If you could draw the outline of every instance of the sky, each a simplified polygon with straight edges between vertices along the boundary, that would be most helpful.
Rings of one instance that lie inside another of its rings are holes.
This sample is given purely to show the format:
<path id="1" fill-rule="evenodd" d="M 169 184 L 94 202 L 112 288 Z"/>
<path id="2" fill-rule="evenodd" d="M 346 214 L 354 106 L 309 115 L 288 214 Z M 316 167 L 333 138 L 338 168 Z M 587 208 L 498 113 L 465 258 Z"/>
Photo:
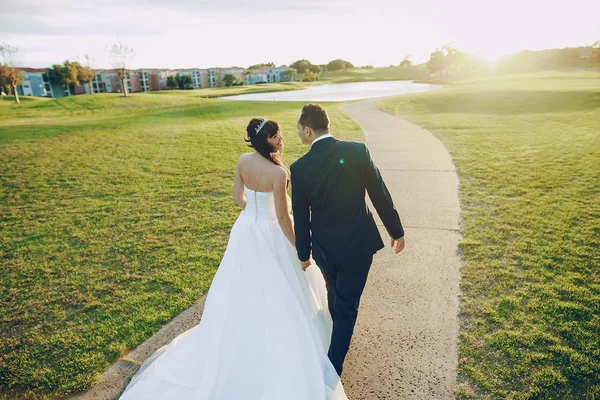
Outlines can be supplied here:
<path id="1" fill-rule="evenodd" d="M 0 42 L 19 47 L 20 66 L 45 67 L 68 60 L 84 61 L 86 53 L 93 58 L 93 68 L 110 68 L 106 49 L 117 40 L 133 48 L 136 53 L 130 68 L 202 68 L 235 66 L 246 67 L 256 63 L 273 62 L 277 65 L 288 65 L 297 59 L 307 59 L 316 64 L 324 64 L 336 58 L 348 60 L 356 66 L 368 65 L 379 66 L 398 65 L 406 55 L 412 55 L 415 63 L 425 62 L 436 48 L 452 41 L 461 50 L 494 62 L 500 56 L 526 49 L 533 50 L 591 45 L 600 38 L 600 0 L 362 0 L 79 0 L 2 0 L 2 21 L 0 25 Z"/>

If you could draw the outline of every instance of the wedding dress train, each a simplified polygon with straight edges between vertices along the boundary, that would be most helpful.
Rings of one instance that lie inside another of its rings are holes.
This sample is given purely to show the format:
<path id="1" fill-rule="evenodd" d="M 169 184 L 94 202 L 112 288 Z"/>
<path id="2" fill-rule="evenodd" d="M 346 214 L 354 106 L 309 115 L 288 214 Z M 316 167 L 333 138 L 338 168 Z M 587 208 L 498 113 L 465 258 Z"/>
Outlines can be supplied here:
<path id="1" fill-rule="evenodd" d="M 338 375 L 327 357 L 332 327 L 332 322 L 328 310 L 325 282 L 317 266 L 313 264 L 306 271 L 302 270 L 294 248 L 285 237 L 277 221 L 273 193 L 254 191 L 245 187 L 247 204 L 233 226 L 225 253 L 208 293 L 201 322 L 159 350 L 144 363 L 122 395 L 120 400 L 187 400 L 347 400 Z"/>

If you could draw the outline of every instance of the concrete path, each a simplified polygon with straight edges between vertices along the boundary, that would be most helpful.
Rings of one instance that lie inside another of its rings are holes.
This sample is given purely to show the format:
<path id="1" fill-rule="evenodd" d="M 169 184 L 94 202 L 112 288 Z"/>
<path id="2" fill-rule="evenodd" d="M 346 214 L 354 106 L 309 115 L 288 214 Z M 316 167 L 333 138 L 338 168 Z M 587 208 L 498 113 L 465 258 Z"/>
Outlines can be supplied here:
<path id="1" fill-rule="evenodd" d="M 399 399 L 418 399 L 429 400 L 452 399 L 456 378 L 458 327 L 458 303 L 460 272 L 460 259 L 457 253 L 457 244 L 460 239 L 459 222 L 458 179 L 450 156 L 444 146 L 429 132 L 411 123 L 375 109 L 375 100 L 366 100 L 346 106 L 342 109 L 363 127 L 372 157 L 379 168 L 392 195 L 406 231 L 406 249 L 399 255 L 394 255 L 390 249 L 384 249 L 376 255 L 362 300 L 353 342 L 345 364 L 343 383 L 350 400 Z M 202 316 L 204 297 L 199 304 L 183 312 L 155 335 L 108 369 L 93 389 L 70 400 L 111 400 L 117 398 L 142 362 L 156 350 L 196 324 Z M 379 221 L 382 236 L 387 239 L 387 233 Z"/>
<path id="2" fill-rule="evenodd" d="M 405 229 L 406 249 L 397 256 L 388 248 L 380 251 L 375 257 L 362 299 L 352 344 L 344 366 L 343 382 L 350 400 L 393 399 L 420 399 L 427 400 L 454 399 L 457 363 L 459 286 L 461 261 L 458 253 L 460 209 L 458 195 L 458 179 L 449 152 L 431 133 L 407 121 L 376 109 L 376 100 L 366 100 L 345 106 L 341 109 L 361 125 L 366 135 L 366 142 L 375 163 L 379 168 L 395 203 Z M 378 221 L 385 244 L 389 237 L 383 225 Z"/>

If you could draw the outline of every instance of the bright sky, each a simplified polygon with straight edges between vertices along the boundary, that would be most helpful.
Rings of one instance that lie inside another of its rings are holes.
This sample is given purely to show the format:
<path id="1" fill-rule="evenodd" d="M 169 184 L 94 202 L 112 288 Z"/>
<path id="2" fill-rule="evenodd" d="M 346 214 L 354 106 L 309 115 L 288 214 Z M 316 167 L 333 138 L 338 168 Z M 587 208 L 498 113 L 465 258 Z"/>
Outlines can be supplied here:
<path id="1" fill-rule="evenodd" d="M 0 26 L 0 42 L 19 46 L 21 66 L 44 67 L 70 59 L 83 61 L 85 53 L 93 56 L 97 68 L 109 67 L 106 49 L 117 38 L 136 50 L 132 68 L 173 68 L 243 66 L 272 61 L 279 65 L 305 58 L 316 64 L 325 63 L 337 58 L 343 58 L 357 65 L 385 66 L 398 63 L 408 54 L 412 54 L 416 63 L 425 62 L 434 49 L 453 40 L 459 49 L 493 61 L 499 56 L 525 49 L 540 49 L 590 45 L 600 38 L 600 0 L 326 0 L 47 0 L 2 0 L 2 22 Z"/>

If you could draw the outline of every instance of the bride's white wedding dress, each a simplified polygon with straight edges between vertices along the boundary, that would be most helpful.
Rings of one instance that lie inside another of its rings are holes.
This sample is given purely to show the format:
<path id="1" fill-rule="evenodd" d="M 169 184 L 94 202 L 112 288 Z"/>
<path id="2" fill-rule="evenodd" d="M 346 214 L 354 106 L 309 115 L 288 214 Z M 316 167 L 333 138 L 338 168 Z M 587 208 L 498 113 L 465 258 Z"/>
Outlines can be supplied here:
<path id="1" fill-rule="evenodd" d="M 331 318 L 328 311 L 325 282 L 317 266 L 313 264 L 304 272 L 293 247 L 285 237 L 277 221 L 273 193 L 269 192 L 258 192 L 245 188 L 247 204 L 232 228 L 227 248 L 208 293 L 201 322 L 159 350 L 144 363 L 123 394 L 120 400 L 187 400 L 347 400 L 338 376 L 327 356 L 332 326 Z"/>

